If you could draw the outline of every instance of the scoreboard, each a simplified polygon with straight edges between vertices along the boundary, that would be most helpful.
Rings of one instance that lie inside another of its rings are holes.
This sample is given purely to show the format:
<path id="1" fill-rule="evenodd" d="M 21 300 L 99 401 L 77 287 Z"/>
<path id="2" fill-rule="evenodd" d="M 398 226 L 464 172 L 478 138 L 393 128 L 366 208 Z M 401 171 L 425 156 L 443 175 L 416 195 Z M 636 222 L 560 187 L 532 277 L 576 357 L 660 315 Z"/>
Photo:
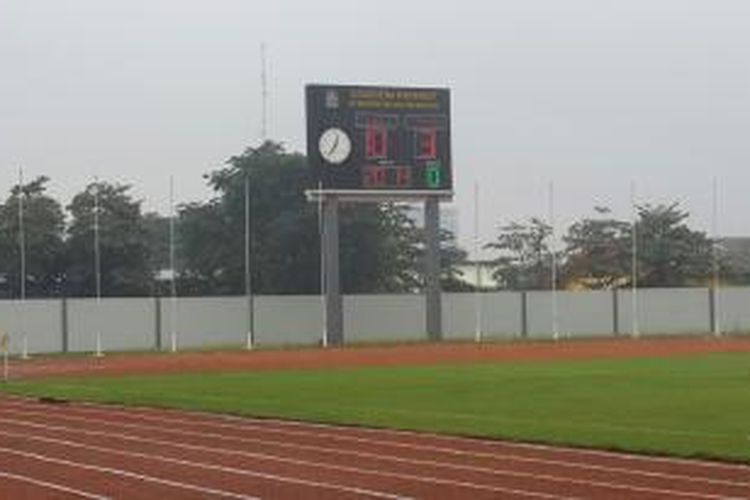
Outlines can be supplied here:
<path id="1" fill-rule="evenodd" d="M 449 89 L 326 85 L 307 85 L 306 91 L 307 133 L 307 154 L 316 182 L 323 190 L 370 191 L 406 191 L 414 193 L 452 190 L 452 179 L 450 133 L 450 94 Z"/>

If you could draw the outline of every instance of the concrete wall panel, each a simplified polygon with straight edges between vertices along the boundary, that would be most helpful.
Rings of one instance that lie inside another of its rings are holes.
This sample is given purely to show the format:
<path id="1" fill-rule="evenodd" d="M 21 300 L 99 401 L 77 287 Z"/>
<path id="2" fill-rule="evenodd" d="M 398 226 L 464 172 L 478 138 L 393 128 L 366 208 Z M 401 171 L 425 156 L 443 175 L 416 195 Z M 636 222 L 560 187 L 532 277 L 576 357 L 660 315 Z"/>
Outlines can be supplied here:
<path id="1" fill-rule="evenodd" d="M 26 332 L 28 349 L 29 353 L 38 353 L 61 352 L 63 347 L 61 318 L 62 314 L 62 300 L 27 300 L 22 307 L 19 301 L 0 301 L 0 332 L 8 334 L 10 339 L 9 350 L 10 354 L 18 354 L 22 352 L 22 332 Z"/>
<path id="2" fill-rule="evenodd" d="M 320 296 L 263 296 L 255 298 L 255 314 L 256 338 L 259 345 L 318 345 L 322 339 L 323 325 L 323 303 Z"/>
<path id="3" fill-rule="evenodd" d="M 483 339 L 509 339 L 520 337 L 522 327 L 521 322 L 521 292 L 494 292 L 479 294 L 479 315 L 477 311 L 477 295 L 472 293 L 447 293 L 443 295 L 443 324 L 444 338 L 450 340 L 471 340 L 475 338 L 477 319 L 477 313 L 481 327 L 481 335 Z"/>
<path id="4" fill-rule="evenodd" d="M 710 331 L 710 315 L 708 290 L 704 288 L 686 288 L 674 289 L 655 288 L 638 290 L 636 295 L 638 318 L 638 328 L 642 334 L 651 335 L 657 335 L 705 333 Z M 619 291 L 619 320 L 621 332 L 629 335 L 633 328 L 632 299 L 632 291 Z"/>
<path id="5" fill-rule="evenodd" d="M 95 299 L 67 299 L 67 306 L 69 345 L 71 351 L 96 351 L 96 331 L 100 332 L 103 351 L 154 349 L 155 345 L 155 300 L 150 298 L 103 298 L 99 305 Z"/>

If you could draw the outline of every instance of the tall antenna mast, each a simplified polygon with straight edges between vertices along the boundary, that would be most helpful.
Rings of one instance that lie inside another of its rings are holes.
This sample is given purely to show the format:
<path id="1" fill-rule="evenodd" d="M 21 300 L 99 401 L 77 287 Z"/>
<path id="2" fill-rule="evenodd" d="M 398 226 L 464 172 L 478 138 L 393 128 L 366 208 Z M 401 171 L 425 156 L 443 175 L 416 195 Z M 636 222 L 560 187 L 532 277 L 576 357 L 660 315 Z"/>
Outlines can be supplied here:
<path id="1" fill-rule="evenodd" d="M 265 41 L 260 46 L 261 66 L 261 86 L 262 108 L 261 139 L 264 143 L 267 139 L 268 133 L 268 96 L 267 53 Z"/>

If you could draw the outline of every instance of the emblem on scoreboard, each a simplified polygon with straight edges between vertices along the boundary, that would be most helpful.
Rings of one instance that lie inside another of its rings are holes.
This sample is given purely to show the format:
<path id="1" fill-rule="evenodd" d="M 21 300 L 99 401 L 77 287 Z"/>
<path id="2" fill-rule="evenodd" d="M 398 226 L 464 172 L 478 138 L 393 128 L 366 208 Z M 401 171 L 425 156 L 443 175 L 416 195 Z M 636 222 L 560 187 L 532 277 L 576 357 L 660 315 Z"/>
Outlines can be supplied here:
<path id="1" fill-rule="evenodd" d="M 329 89 L 326 93 L 325 105 L 327 109 L 338 109 L 340 104 L 339 99 L 338 92 L 334 90 Z"/>

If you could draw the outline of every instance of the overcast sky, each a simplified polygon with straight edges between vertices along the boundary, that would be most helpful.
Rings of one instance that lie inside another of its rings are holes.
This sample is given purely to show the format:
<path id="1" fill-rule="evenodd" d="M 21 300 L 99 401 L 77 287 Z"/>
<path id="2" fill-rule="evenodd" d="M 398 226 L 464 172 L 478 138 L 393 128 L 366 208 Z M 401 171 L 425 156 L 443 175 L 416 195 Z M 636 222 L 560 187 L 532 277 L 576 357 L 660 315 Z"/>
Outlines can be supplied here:
<path id="1" fill-rule="evenodd" d="M 347 0 L 0 0 L 0 199 L 5 196 L 22 164 L 28 177 L 44 173 L 52 178 L 53 193 L 66 201 L 94 176 L 130 183 L 147 208 L 167 212 L 168 178 L 175 174 L 178 201 L 195 200 L 210 196 L 201 175 L 222 165 L 225 159 L 258 142 L 261 127 L 260 43 L 268 44 L 271 136 L 296 150 L 305 150 L 303 88 L 307 82 L 450 86 L 453 92 L 454 165 L 462 241 L 470 242 L 473 229 L 473 183 L 480 182 L 482 239 L 490 238 L 499 222 L 547 213 L 546 183 L 554 179 L 558 225 L 591 213 L 593 205 L 608 205 L 623 217 L 628 215 L 630 182 L 635 181 L 639 201 L 680 201 L 693 213 L 696 226 L 711 227 L 711 178 L 720 179 L 720 232 L 750 235 L 750 139 L 750 3 L 746 0 L 380 0 L 373 2 Z"/>

